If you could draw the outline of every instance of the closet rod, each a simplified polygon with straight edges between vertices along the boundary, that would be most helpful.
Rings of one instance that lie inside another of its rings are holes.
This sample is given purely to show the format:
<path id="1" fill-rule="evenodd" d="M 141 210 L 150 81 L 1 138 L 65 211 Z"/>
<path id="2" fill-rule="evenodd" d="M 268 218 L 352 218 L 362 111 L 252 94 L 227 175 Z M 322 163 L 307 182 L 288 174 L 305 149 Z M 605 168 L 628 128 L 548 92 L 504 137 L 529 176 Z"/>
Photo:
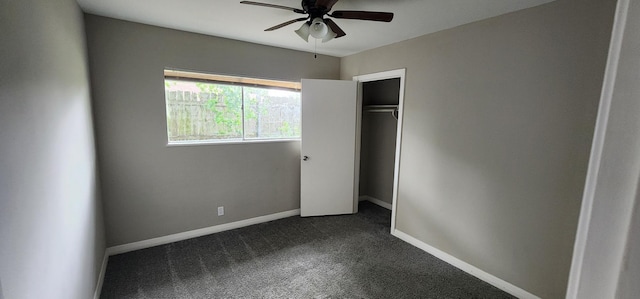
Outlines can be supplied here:
<path id="1" fill-rule="evenodd" d="M 363 107 L 364 111 L 369 112 L 382 112 L 387 113 L 391 112 L 391 114 L 397 121 L 398 117 L 398 105 L 366 105 L 364 106 Z"/>
<path id="2" fill-rule="evenodd" d="M 398 108 L 398 106 L 396 105 L 367 105 L 363 107 L 364 109 L 365 110 L 369 112 L 395 112 Z"/>

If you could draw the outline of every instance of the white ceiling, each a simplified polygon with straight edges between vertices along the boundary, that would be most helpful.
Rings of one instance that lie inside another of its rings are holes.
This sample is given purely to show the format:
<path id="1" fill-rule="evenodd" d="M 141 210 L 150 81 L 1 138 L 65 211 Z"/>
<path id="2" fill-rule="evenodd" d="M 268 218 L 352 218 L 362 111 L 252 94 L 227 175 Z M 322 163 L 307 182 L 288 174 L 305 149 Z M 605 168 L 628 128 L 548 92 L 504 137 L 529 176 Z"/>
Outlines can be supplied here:
<path id="1" fill-rule="evenodd" d="M 82 9 L 88 13 L 153 25 L 256 43 L 304 51 L 313 52 L 315 43 L 312 37 L 307 44 L 292 31 L 299 28 L 302 22 L 293 24 L 275 31 L 265 32 L 266 28 L 300 17 L 301 15 L 285 10 L 241 4 L 238 0 L 77 0 Z M 365 0 L 340 0 L 332 10 L 359 10 L 392 12 L 396 15 L 391 23 L 340 19 L 333 19 L 348 35 L 325 43 L 317 42 L 317 53 L 341 57 L 468 23 L 549 2 L 554 0 Z M 257 0 L 267 3 L 299 8 L 301 4 L 300 0 Z"/>

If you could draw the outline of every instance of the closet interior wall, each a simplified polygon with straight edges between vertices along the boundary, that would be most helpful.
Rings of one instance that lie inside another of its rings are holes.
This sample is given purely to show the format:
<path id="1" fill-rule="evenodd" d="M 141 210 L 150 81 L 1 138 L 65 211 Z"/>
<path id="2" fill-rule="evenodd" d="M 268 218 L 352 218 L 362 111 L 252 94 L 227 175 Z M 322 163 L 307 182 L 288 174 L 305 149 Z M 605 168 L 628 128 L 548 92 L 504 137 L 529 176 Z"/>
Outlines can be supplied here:
<path id="1" fill-rule="evenodd" d="M 400 78 L 363 82 L 362 91 L 363 111 L 362 115 L 361 140 L 359 194 L 361 198 L 373 198 L 392 205 L 394 167 L 395 163 L 397 122 L 391 111 L 379 112 L 383 109 L 368 109 L 373 106 L 384 105 L 398 105 L 399 101 L 400 81 Z"/>

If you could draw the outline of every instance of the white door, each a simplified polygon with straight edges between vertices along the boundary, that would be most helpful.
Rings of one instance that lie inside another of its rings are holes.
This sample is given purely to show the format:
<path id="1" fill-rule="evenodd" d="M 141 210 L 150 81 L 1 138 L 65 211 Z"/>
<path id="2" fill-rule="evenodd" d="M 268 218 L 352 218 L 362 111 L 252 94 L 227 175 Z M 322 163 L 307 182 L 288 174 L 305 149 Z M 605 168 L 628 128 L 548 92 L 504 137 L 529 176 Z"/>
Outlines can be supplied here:
<path id="1" fill-rule="evenodd" d="M 358 138 L 357 121 L 359 106 L 357 95 L 357 82 L 353 81 L 319 80 L 302 79 L 302 113 L 301 170 L 301 216 L 311 216 L 345 214 L 357 213 L 357 196 L 359 159 L 356 159 Z"/>

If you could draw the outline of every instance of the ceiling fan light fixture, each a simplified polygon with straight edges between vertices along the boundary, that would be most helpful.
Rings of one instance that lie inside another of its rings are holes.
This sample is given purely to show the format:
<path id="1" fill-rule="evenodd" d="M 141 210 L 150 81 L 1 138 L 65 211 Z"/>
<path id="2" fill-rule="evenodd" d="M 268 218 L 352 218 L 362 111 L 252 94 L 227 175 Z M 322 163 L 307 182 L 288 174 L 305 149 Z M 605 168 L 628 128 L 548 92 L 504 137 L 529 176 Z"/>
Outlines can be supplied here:
<path id="1" fill-rule="evenodd" d="M 333 39 L 338 35 L 330 29 L 332 28 L 329 28 L 327 34 L 325 36 L 322 40 L 323 43 L 327 42 Z"/>
<path id="2" fill-rule="evenodd" d="M 328 27 L 321 18 L 314 18 L 310 26 L 309 32 L 311 36 L 317 39 L 324 39 L 328 32 Z"/>
<path id="3" fill-rule="evenodd" d="M 309 23 L 305 22 L 299 29 L 294 31 L 294 32 L 304 40 L 307 42 L 310 34 L 310 27 Z"/>

